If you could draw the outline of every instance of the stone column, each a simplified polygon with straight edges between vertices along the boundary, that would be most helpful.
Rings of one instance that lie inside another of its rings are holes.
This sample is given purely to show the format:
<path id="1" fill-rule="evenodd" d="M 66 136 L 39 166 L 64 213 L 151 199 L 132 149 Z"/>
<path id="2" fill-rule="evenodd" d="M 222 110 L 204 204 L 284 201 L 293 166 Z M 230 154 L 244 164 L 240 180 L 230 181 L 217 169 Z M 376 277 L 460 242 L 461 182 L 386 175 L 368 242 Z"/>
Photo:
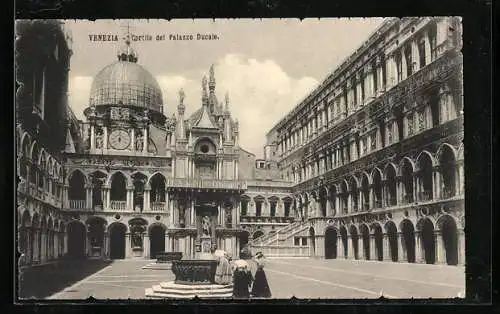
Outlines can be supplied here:
<path id="1" fill-rule="evenodd" d="M 408 75 L 407 70 L 407 62 L 406 57 L 404 53 L 404 49 L 402 47 L 401 50 L 400 48 L 401 52 L 402 72 L 402 80 L 404 80 L 406 79 Z"/>
<path id="2" fill-rule="evenodd" d="M 365 252 L 364 245 L 363 237 L 359 234 L 358 235 L 358 259 L 363 259 L 367 260 L 369 258 L 367 257 Z"/>
<path id="3" fill-rule="evenodd" d="M 435 250 L 436 264 L 446 264 L 446 254 L 441 230 L 436 230 L 434 231 L 435 245 Z"/>
<path id="4" fill-rule="evenodd" d="M 151 191 L 151 186 L 150 188 L 149 186 L 144 189 L 143 209 L 143 211 L 151 211 L 150 199 Z"/>
<path id="5" fill-rule="evenodd" d="M 416 231 L 414 232 L 415 238 L 415 263 L 425 263 L 424 256 L 423 245 L 421 242 L 421 236 L 420 231 Z"/>
<path id="6" fill-rule="evenodd" d="M 127 186 L 127 198 L 126 209 L 132 211 L 136 210 L 135 209 L 133 205 L 133 197 L 134 187 L 132 186 Z"/>
<path id="7" fill-rule="evenodd" d="M 325 213 L 327 217 L 333 216 L 332 213 L 330 197 L 331 196 L 327 196 L 326 199 L 326 213 Z"/>
<path id="8" fill-rule="evenodd" d="M 189 224 L 192 226 L 196 225 L 195 224 L 195 202 L 194 200 L 190 200 L 189 202 L 190 206 L 190 220 Z"/>
<path id="9" fill-rule="evenodd" d="M 389 240 L 387 233 L 383 233 L 383 260 L 386 261 L 392 261 L 391 256 Z"/>
<path id="10" fill-rule="evenodd" d="M 130 144 L 131 146 L 130 150 L 133 151 L 137 150 L 136 149 L 135 140 L 135 130 L 133 127 L 131 130 L 131 140 Z M 167 138 L 166 142 L 168 148 L 168 136 L 167 134 Z"/>
<path id="11" fill-rule="evenodd" d="M 414 39 L 411 43 L 411 47 L 412 63 L 413 61 L 412 67 L 413 73 L 417 72 L 420 68 L 419 55 L 418 48 L 418 44 L 417 40 Z"/>
<path id="12" fill-rule="evenodd" d="M 370 260 L 378 260 L 378 258 L 376 250 L 376 245 L 375 236 L 374 234 L 370 234 L 369 236 L 370 248 Z"/>
<path id="13" fill-rule="evenodd" d="M 376 68 L 370 68 L 370 72 L 368 72 L 365 78 L 365 99 L 369 99 L 374 97 L 375 95 L 374 75 L 375 74 L 371 71 L 376 71 Z"/>
<path id="14" fill-rule="evenodd" d="M 147 232 L 143 234 L 143 257 L 146 258 L 150 259 L 154 259 L 154 257 L 150 257 L 150 241 L 148 233 Z"/>
<path id="15" fill-rule="evenodd" d="M 69 201 L 68 192 L 69 186 L 68 184 L 64 184 L 62 188 L 62 192 L 64 208 L 69 208 Z"/>
<path id="16" fill-rule="evenodd" d="M 85 208 L 91 208 L 92 206 L 92 185 L 87 183 L 85 185 L 85 196 L 86 194 L 85 203 Z"/>
<path id="17" fill-rule="evenodd" d="M 348 232 L 347 241 L 348 253 L 347 255 L 348 259 L 353 259 L 355 258 L 354 249 L 354 244 L 351 236 Z"/>
<path id="18" fill-rule="evenodd" d="M 148 128 L 146 125 L 143 130 L 143 145 L 142 150 L 143 148 L 143 153 L 146 154 L 148 150 L 147 151 L 148 145 Z"/>
<path id="19" fill-rule="evenodd" d="M 433 168 L 433 189 L 434 193 L 433 198 L 435 200 L 441 199 L 443 196 L 441 192 L 442 192 L 441 173 L 440 168 L 441 167 L 437 166 Z"/>
<path id="20" fill-rule="evenodd" d="M 402 204 L 403 195 L 404 191 L 403 190 L 402 177 L 400 176 L 396 176 L 396 202 L 399 206 L 400 205 Z"/>
<path id="21" fill-rule="evenodd" d="M 430 43 L 429 38 L 429 31 L 428 31 L 426 32 L 425 32 L 423 37 L 425 50 L 425 63 L 426 65 L 430 64 L 432 60 Z"/>
<path id="22" fill-rule="evenodd" d="M 103 150 L 107 150 L 108 148 L 108 131 L 107 126 L 103 126 Z"/>
<path id="23" fill-rule="evenodd" d="M 41 248 L 40 253 L 40 263 L 43 263 L 46 259 L 46 236 L 47 236 L 43 229 L 40 229 Z"/>
<path id="24" fill-rule="evenodd" d="M 397 244 L 398 250 L 398 262 L 403 262 L 407 261 L 407 251 L 408 249 L 405 244 L 404 239 L 404 235 L 402 232 L 398 232 L 397 235 L 397 240 L 398 246 Z"/>
<path id="25" fill-rule="evenodd" d="M 335 205 L 335 211 L 334 215 L 337 215 L 341 210 L 341 200 L 338 194 L 337 193 L 334 197 Z"/>
<path id="26" fill-rule="evenodd" d="M 110 197 L 111 193 L 110 187 L 107 187 L 104 189 L 106 198 L 105 201 L 106 202 L 105 207 L 106 209 L 110 209 L 111 205 L 110 206 L 111 202 L 111 201 Z"/>
<path id="27" fill-rule="evenodd" d="M 413 202 L 415 202 L 419 199 L 420 185 L 418 173 L 414 172 L 412 173 L 413 185 Z"/>
<path id="28" fill-rule="evenodd" d="M 109 245 L 110 247 L 109 235 L 107 231 L 105 231 L 104 234 L 104 238 L 103 242 L 104 246 L 102 254 L 102 258 L 107 259 L 109 256 Z"/>
<path id="29" fill-rule="evenodd" d="M 337 236 L 337 246 L 336 244 L 337 252 L 337 259 L 344 259 L 346 258 L 344 254 L 344 249 L 342 239 L 340 233 Z"/>
<path id="30" fill-rule="evenodd" d="M 95 127 L 92 123 L 90 126 L 90 149 L 91 151 L 95 149 Z"/>
<path id="31" fill-rule="evenodd" d="M 463 229 L 459 229 L 458 232 L 458 264 L 461 265 L 465 265 L 466 259 L 466 251 L 465 238 L 465 234 Z"/>
<path id="32" fill-rule="evenodd" d="M 53 256 L 55 259 L 59 258 L 60 254 L 59 253 L 59 231 L 55 230 L 53 233 L 53 240 L 54 238 L 53 246 L 52 251 L 53 249 Z M 26 255 L 28 255 L 27 252 Z"/>

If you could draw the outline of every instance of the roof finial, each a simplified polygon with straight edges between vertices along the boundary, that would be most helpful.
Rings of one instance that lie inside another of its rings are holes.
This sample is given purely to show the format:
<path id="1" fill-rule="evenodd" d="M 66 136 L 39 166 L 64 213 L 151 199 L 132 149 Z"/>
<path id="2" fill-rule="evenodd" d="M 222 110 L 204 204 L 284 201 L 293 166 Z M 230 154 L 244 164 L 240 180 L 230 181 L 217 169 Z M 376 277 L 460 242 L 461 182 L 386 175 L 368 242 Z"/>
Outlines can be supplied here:
<path id="1" fill-rule="evenodd" d="M 183 88 L 180 88 L 179 92 L 179 96 L 180 104 L 183 104 L 185 96 L 185 91 L 184 93 Z"/>
<path id="2" fill-rule="evenodd" d="M 127 46 L 130 46 L 131 41 L 130 40 L 130 23 L 131 22 L 127 21 L 127 26 L 126 24 L 127 29 L 126 34 L 126 38 L 125 42 Z"/>
<path id="3" fill-rule="evenodd" d="M 121 61 L 137 62 L 138 58 L 137 54 L 131 46 L 130 21 L 127 21 L 126 25 L 125 46 L 120 49 L 118 53 L 118 59 Z"/>
<path id="4" fill-rule="evenodd" d="M 210 91 L 213 91 L 215 88 L 215 76 L 214 71 L 214 67 L 213 63 L 210 67 L 209 72 L 209 87 Z"/>
<path id="5" fill-rule="evenodd" d="M 228 110 L 229 108 L 229 97 L 228 92 L 226 92 L 225 97 L 225 109 Z"/>

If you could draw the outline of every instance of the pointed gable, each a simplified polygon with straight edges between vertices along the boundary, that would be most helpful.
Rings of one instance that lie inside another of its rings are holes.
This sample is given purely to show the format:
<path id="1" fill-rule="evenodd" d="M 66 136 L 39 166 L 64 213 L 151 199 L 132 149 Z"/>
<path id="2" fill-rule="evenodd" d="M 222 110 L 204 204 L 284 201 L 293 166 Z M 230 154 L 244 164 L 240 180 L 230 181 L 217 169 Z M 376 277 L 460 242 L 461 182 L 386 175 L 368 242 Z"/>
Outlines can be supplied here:
<path id="1" fill-rule="evenodd" d="M 212 120 L 211 116 L 208 110 L 207 106 L 203 106 L 201 113 L 197 120 L 195 120 L 193 125 L 192 126 L 192 127 L 196 128 L 215 129 L 219 129 L 216 125 Z"/>

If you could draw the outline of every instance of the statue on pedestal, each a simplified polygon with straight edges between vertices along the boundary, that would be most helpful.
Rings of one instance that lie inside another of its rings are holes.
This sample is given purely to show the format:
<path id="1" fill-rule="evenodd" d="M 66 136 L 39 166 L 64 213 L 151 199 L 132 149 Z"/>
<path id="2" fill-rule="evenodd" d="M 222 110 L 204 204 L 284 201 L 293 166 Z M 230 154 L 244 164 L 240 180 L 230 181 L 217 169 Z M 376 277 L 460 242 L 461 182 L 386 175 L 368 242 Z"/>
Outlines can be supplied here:
<path id="1" fill-rule="evenodd" d="M 98 149 L 102 149 L 103 147 L 103 134 L 101 133 L 97 133 L 96 136 L 96 148 Z"/>
<path id="2" fill-rule="evenodd" d="M 209 216 L 203 216 L 202 221 L 202 232 L 204 236 L 211 236 L 210 218 Z"/>

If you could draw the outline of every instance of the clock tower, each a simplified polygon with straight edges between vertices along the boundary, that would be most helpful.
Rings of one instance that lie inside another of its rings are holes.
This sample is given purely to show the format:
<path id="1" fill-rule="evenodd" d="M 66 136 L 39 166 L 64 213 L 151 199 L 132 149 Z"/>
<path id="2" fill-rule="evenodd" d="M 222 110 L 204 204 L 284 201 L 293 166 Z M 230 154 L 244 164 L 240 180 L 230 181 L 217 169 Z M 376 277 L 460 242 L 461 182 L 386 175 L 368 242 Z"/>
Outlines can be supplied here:
<path id="1" fill-rule="evenodd" d="M 84 112 L 88 122 L 87 149 L 90 154 L 113 155 L 154 156 L 160 152 L 164 154 L 165 139 L 168 135 L 166 129 L 167 119 L 163 114 L 162 92 L 156 80 L 148 71 L 138 64 L 138 57 L 135 51 L 130 45 L 130 40 L 126 39 L 124 46 L 118 52 L 117 56 L 118 60 L 102 69 L 96 76 L 93 81 L 90 94 L 90 105 Z"/>

